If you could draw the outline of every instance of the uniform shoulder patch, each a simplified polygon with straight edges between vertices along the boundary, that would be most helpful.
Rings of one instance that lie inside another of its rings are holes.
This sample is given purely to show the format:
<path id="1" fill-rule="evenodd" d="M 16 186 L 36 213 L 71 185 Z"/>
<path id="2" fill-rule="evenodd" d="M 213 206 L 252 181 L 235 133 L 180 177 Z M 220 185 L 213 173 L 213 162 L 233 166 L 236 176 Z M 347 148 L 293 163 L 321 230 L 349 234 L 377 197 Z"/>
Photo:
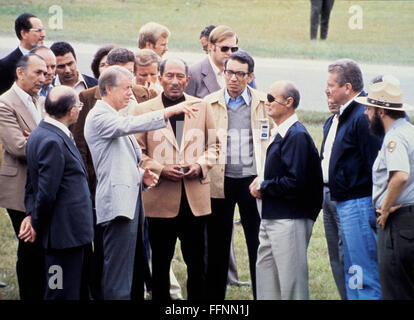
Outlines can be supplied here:
<path id="1" fill-rule="evenodd" d="M 391 153 L 395 150 L 397 143 L 394 141 L 390 141 L 387 145 L 387 151 Z"/>

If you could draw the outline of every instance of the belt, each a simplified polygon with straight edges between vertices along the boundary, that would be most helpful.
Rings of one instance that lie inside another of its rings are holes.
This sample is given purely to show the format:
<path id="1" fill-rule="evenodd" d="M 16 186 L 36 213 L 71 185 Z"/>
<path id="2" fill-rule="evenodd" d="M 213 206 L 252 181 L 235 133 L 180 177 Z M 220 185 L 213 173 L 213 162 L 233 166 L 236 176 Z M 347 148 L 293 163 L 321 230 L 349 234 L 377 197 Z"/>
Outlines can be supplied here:
<path id="1" fill-rule="evenodd" d="M 414 205 L 412 205 L 408 206 L 402 207 L 395 211 L 396 212 L 410 212 L 414 213 Z"/>

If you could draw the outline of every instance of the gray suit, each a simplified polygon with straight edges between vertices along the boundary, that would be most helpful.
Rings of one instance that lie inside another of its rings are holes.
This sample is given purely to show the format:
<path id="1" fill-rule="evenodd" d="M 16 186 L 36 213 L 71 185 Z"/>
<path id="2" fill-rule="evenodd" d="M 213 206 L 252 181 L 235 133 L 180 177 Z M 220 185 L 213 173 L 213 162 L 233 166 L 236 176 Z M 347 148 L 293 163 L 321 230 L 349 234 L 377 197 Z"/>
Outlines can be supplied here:
<path id="1" fill-rule="evenodd" d="M 208 55 L 205 59 L 193 65 L 189 69 L 189 73 L 190 79 L 188 84 L 184 92 L 195 97 L 203 98 L 207 95 L 221 89 L 209 60 Z"/>
<path id="2" fill-rule="evenodd" d="M 86 141 L 90 150 L 97 178 L 96 207 L 97 223 L 102 225 L 103 229 L 104 253 L 105 260 L 103 269 L 102 290 L 104 299 L 130 299 L 136 247 L 137 243 L 137 236 L 141 233 L 142 223 L 144 217 L 141 192 L 142 174 L 139 168 L 141 160 L 141 150 L 135 138 L 132 134 L 140 132 L 162 128 L 166 126 L 168 122 L 164 120 L 164 110 L 149 113 L 144 115 L 132 117 L 123 117 L 114 109 L 102 100 L 98 100 L 95 106 L 86 117 L 84 133 Z M 138 242 L 142 241 L 138 237 Z"/>

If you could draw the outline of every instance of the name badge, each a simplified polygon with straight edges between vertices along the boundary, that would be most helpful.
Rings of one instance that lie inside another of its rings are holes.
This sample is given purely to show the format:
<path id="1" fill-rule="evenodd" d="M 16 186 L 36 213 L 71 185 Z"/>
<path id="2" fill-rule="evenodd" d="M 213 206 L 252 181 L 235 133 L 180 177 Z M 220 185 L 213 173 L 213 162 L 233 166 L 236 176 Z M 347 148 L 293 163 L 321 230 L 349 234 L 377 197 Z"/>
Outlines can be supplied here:
<path id="1" fill-rule="evenodd" d="M 260 119 L 259 121 L 261 122 L 260 127 L 260 139 L 263 140 L 268 140 L 269 138 L 269 119 Z"/>

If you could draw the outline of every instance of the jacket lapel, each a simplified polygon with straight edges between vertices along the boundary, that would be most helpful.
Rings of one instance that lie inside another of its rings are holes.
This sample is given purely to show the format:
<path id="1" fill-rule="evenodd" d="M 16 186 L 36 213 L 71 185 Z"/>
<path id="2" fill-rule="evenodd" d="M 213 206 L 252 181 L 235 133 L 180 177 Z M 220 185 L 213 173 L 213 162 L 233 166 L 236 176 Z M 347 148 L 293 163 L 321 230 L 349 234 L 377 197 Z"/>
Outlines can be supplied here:
<path id="1" fill-rule="evenodd" d="M 202 72 L 203 78 L 202 80 L 205 85 L 210 93 L 214 92 L 220 89 L 220 87 L 217 81 L 216 74 L 215 76 L 214 71 L 209 61 L 208 56 L 204 61 L 202 65 Z"/>
<path id="2" fill-rule="evenodd" d="M 14 106 L 16 110 L 20 115 L 23 120 L 26 124 L 28 128 L 32 131 L 37 127 L 35 120 L 30 112 L 27 107 L 24 101 L 22 101 L 18 94 L 14 90 L 10 91 L 13 93 L 12 99 Z"/>

